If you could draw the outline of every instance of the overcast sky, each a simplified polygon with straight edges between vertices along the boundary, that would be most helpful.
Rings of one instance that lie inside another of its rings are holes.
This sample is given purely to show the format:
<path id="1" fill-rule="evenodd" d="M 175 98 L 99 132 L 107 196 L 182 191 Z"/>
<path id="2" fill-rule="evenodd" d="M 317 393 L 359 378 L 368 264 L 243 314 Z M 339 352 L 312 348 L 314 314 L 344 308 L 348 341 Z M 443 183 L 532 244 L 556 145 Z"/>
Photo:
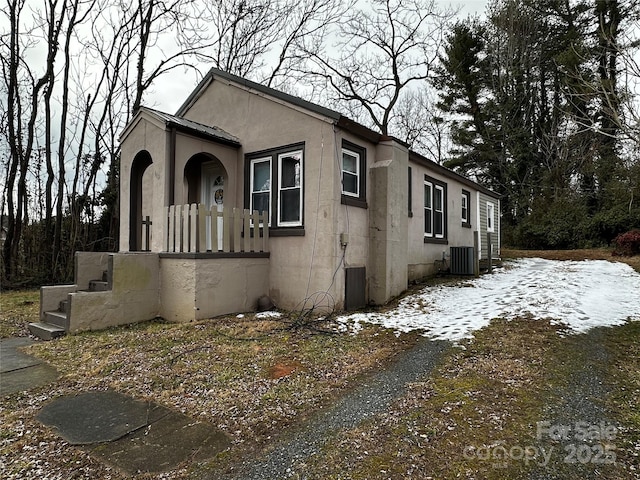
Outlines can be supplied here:
<path id="1" fill-rule="evenodd" d="M 193 71 L 185 71 L 179 70 L 171 75 L 167 75 L 156 80 L 153 89 L 144 96 L 143 105 L 163 111 L 174 114 L 195 87 L 199 80 Z M 459 16 L 462 18 L 476 14 L 480 15 L 484 14 L 486 6 L 488 0 L 435 0 L 437 5 L 445 8 L 447 7 L 460 8 Z M 200 73 L 205 74 L 208 69 L 206 69 Z"/>
<path id="2" fill-rule="evenodd" d="M 449 4 L 455 7 L 461 7 L 461 15 L 464 17 L 470 14 L 476 13 L 480 14 L 484 13 L 485 8 L 488 0 L 438 0 L 438 4 L 439 3 L 443 5 Z"/>

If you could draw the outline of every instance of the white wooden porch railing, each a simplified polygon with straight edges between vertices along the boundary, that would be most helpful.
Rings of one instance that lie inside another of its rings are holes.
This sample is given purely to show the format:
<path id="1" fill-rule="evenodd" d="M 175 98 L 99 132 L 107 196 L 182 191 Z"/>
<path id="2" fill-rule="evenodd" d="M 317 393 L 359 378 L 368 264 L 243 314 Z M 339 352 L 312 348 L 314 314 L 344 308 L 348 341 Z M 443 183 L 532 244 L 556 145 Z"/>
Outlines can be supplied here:
<path id="1" fill-rule="evenodd" d="M 190 205 L 173 205 L 165 208 L 164 223 L 164 251 L 174 253 L 195 253 L 211 251 L 216 252 L 268 252 L 268 216 L 267 212 L 250 211 L 246 209 L 228 208 L 219 213 L 215 205 L 210 209 L 202 204 L 192 204 Z"/>

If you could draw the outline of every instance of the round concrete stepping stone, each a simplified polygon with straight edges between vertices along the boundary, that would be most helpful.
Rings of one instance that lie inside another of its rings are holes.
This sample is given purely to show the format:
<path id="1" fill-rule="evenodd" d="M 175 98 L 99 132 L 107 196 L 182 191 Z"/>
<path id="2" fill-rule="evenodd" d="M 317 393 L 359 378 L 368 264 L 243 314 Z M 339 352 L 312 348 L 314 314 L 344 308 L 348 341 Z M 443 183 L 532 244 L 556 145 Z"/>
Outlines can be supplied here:
<path id="1" fill-rule="evenodd" d="M 69 443 L 73 445 L 91 444 L 114 441 L 129 433 L 148 425 L 149 417 L 149 404 L 112 391 L 90 392 L 77 395 L 57 398 L 43 407 L 36 417 L 41 422 L 56 429 L 61 437 Z"/>

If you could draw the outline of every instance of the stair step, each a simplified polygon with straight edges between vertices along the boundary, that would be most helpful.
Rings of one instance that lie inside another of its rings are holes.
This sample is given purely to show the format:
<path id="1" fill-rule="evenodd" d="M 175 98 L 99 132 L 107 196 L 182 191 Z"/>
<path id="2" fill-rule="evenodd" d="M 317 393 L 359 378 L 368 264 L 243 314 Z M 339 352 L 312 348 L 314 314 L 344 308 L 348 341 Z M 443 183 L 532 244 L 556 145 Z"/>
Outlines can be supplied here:
<path id="1" fill-rule="evenodd" d="M 55 311 L 45 312 L 45 323 L 53 325 L 61 328 L 66 330 L 69 326 L 69 322 L 67 314 L 65 312 Z"/>
<path id="2" fill-rule="evenodd" d="M 67 308 L 68 310 L 68 300 L 64 300 L 59 302 L 59 311 L 64 313 L 68 313 Z"/>
<path id="3" fill-rule="evenodd" d="M 107 281 L 95 280 L 91 280 L 89 283 L 89 291 L 94 292 L 104 291 L 108 291 L 109 290 L 109 286 Z"/>
<path id="4" fill-rule="evenodd" d="M 35 322 L 28 325 L 30 332 L 34 335 L 44 340 L 51 340 L 65 335 L 66 333 L 64 329 L 57 326 L 42 322 Z"/>

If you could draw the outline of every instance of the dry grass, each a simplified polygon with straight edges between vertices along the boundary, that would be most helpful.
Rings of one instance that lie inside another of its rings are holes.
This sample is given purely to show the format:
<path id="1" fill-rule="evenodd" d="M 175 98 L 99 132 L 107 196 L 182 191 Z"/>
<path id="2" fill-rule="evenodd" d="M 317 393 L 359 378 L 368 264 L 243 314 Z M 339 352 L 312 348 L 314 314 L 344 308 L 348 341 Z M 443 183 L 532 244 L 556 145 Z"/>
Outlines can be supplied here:
<path id="1" fill-rule="evenodd" d="M 328 403 L 358 381 L 358 377 L 373 369 L 379 368 L 393 356 L 414 343 L 415 336 L 397 337 L 391 333 L 373 327 L 359 336 L 318 334 L 285 331 L 280 321 L 256 320 L 248 318 L 227 318 L 188 324 L 171 324 L 155 321 L 97 332 L 88 332 L 34 345 L 27 352 L 45 360 L 59 370 L 61 378 L 52 385 L 0 399 L 0 464 L 6 465 L 9 479 L 73 478 L 77 474 L 77 478 L 125 478 L 120 474 L 93 460 L 80 449 L 68 446 L 34 420 L 36 412 L 49 399 L 82 391 L 112 389 L 141 399 L 154 401 L 200 420 L 211 422 L 229 435 L 234 446 L 215 461 L 223 463 L 260 448 L 290 426 L 302 422 L 315 410 Z M 188 464 L 162 478 L 186 478 L 193 469 L 207 467 Z M 274 369 L 283 366 L 296 366 L 287 372 L 274 375 Z"/>
<path id="2" fill-rule="evenodd" d="M 407 393 L 390 408 L 388 412 L 353 430 L 342 434 L 309 468 L 308 478 L 392 479 L 399 478 L 511 478 L 518 465 L 496 469 L 491 461 L 464 457 L 465 448 L 494 444 L 515 445 L 522 444 L 521 439 L 532 436 L 532 426 L 540 416 L 549 353 L 557 349 L 562 339 L 557 333 L 558 328 L 545 321 L 522 319 L 512 321 L 494 320 L 490 326 L 478 332 L 474 340 L 467 342 L 464 349 L 456 349 L 425 382 L 411 385 Z"/>
<path id="3" fill-rule="evenodd" d="M 635 467 L 636 474 L 640 477 L 640 322 L 631 322 L 623 326 L 608 331 L 606 345 L 612 359 L 609 366 L 608 376 L 612 393 L 607 400 L 607 407 L 621 424 L 627 426 L 620 438 L 620 442 L 618 446 L 618 455 L 619 459 Z"/>
<path id="4" fill-rule="evenodd" d="M 406 394 L 392 405 L 389 410 L 354 429 L 342 433 L 303 469 L 305 478 L 342 479 L 488 479 L 492 480 L 536 478 L 532 472 L 542 461 L 541 455 L 529 461 L 517 457 L 518 450 L 536 446 L 537 422 L 547 419 L 546 407 L 563 387 L 570 368 L 581 356 L 575 348 L 577 338 L 560 335 L 560 328 L 549 321 L 523 318 L 507 322 L 498 318 L 465 344 L 465 349 L 453 351 L 425 382 L 411 385 Z M 640 469 L 640 417 L 637 412 L 640 389 L 640 357 L 637 346 L 640 342 L 640 327 L 636 322 L 609 330 L 607 346 L 617 361 L 611 364 L 608 379 L 613 386 L 611 397 L 604 399 L 618 422 L 626 427 L 616 438 L 618 465 L 589 465 L 597 478 L 633 480 Z M 499 458 L 486 452 L 499 452 L 502 446 L 508 452 L 515 447 L 514 458 Z M 554 469 L 553 462 L 562 462 L 566 454 L 557 446 L 556 455 L 551 459 L 550 472 Z M 625 363 L 624 356 L 631 344 L 635 358 Z M 551 473 L 549 478 L 560 478 Z"/>
<path id="5" fill-rule="evenodd" d="M 0 338 L 5 338 L 15 336 L 28 336 L 27 323 L 37 321 L 39 313 L 39 290 L 24 290 L 22 291 L 3 291 L 0 295 Z"/>
<path id="6" fill-rule="evenodd" d="M 507 248 L 501 248 L 501 256 L 506 259 L 521 258 L 525 257 L 530 258 L 534 257 L 552 260 L 571 260 L 575 261 L 590 260 L 606 260 L 627 263 L 637 271 L 640 272 L 640 256 L 613 256 L 611 249 L 604 248 L 594 249 L 558 250 L 522 250 Z"/>

